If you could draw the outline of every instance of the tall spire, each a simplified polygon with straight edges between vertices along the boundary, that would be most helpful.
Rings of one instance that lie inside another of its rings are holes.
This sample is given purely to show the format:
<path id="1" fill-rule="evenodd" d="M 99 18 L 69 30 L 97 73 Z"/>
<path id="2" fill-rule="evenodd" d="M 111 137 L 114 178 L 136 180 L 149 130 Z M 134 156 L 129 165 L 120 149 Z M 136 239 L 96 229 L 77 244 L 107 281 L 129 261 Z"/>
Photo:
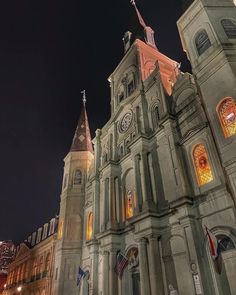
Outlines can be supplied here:
<path id="1" fill-rule="evenodd" d="M 73 140 L 70 150 L 71 152 L 84 151 L 89 151 L 93 154 L 93 149 L 92 144 L 90 131 L 88 119 L 86 109 L 86 91 L 84 90 L 80 92 L 83 94 L 82 99 L 83 104 L 78 123 Z"/>
<path id="2" fill-rule="evenodd" d="M 137 7 L 135 0 L 131 0 L 130 2 L 134 7 L 136 11 L 139 21 L 140 25 L 144 28 L 145 36 L 145 40 L 147 44 L 157 49 L 155 42 L 154 36 L 154 32 L 152 28 L 146 25 L 145 21 L 144 20 Z"/>

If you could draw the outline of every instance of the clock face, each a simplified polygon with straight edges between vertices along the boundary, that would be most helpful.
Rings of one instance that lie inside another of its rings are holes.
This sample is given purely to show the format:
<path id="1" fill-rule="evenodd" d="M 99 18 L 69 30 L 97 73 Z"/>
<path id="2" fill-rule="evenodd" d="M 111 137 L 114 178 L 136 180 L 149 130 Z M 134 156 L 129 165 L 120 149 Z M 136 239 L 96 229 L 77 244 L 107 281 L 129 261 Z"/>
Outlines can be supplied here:
<path id="1" fill-rule="evenodd" d="M 120 124 L 119 128 L 121 133 L 123 133 L 127 131 L 131 125 L 133 117 L 133 115 L 131 111 L 130 111 L 126 113 L 123 117 L 120 122 Z"/>

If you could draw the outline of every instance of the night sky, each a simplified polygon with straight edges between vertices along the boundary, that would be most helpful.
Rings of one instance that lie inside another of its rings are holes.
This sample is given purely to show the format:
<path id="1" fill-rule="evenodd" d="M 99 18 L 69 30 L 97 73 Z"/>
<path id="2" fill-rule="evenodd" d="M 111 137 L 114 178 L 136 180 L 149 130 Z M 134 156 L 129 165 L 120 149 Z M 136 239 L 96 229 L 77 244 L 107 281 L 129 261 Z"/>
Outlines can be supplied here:
<path id="1" fill-rule="evenodd" d="M 0 240 L 10 239 L 18 243 L 58 213 L 63 169 L 63 160 L 70 148 L 81 107 L 81 90 L 87 89 L 87 108 L 92 136 L 97 128 L 101 128 L 110 117 L 110 99 L 108 78 L 123 56 L 122 36 L 131 27 L 134 20 L 134 11 L 128 0 L 109 1 L 53 0 L 30 1 L 24 0 L 1 1 L 0 8 L 0 162 Z M 181 12 L 181 0 L 135 0 L 145 20 L 156 32 L 156 42 L 159 50 L 182 64 L 183 71 L 189 68 L 182 50 L 176 24 Z"/>

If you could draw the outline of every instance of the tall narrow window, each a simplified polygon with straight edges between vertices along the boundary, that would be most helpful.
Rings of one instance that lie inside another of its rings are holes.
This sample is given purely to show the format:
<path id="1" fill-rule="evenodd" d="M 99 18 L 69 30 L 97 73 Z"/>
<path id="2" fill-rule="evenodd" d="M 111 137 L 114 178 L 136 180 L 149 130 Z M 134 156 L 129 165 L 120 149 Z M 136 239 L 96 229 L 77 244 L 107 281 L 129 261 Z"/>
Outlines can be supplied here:
<path id="1" fill-rule="evenodd" d="M 80 185 L 82 182 L 82 174 L 81 170 L 77 169 L 75 172 L 74 179 L 74 185 Z"/>
<path id="2" fill-rule="evenodd" d="M 211 45 L 211 43 L 210 41 L 207 33 L 206 30 L 202 30 L 196 35 L 195 42 L 196 48 L 198 52 L 199 56 L 205 52 Z"/>
<path id="3" fill-rule="evenodd" d="M 219 104 L 218 109 L 218 113 L 220 121 L 224 134 L 226 138 L 232 136 L 236 134 L 236 104 L 232 97 L 227 97 Z"/>
<path id="4" fill-rule="evenodd" d="M 226 34 L 229 39 L 235 39 L 236 37 L 236 23 L 233 21 L 229 19 L 223 19 L 221 22 L 222 25 Z"/>
<path id="5" fill-rule="evenodd" d="M 199 186 L 205 185 L 213 180 L 213 176 L 210 164 L 208 160 L 208 158 L 206 150 L 204 146 L 205 145 L 199 144 L 194 148 L 193 153 L 193 155 L 194 165 L 198 183 Z"/>
<path id="6" fill-rule="evenodd" d="M 133 217 L 134 213 L 134 209 L 136 206 L 136 196 L 134 191 L 129 190 L 126 195 L 126 218 L 128 219 L 132 217 Z"/>
<path id="7" fill-rule="evenodd" d="M 92 239 L 93 229 L 93 214 L 91 211 L 88 215 L 87 220 L 87 225 L 86 236 L 86 240 L 89 241 Z"/>

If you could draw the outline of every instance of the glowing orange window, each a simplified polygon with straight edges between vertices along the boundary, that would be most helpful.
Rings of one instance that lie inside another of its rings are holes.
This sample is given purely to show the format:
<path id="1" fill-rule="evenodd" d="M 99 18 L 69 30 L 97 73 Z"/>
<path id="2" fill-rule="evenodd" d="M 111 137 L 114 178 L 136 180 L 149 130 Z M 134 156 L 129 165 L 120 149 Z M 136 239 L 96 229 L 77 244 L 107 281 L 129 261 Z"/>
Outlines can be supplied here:
<path id="1" fill-rule="evenodd" d="M 87 220 L 87 227 L 86 236 L 86 240 L 89 241 L 92 239 L 93 229 L 93 214 L 91 211 L 88 215 Z"/>
<path id="2" fill-rule="evenodd" d="M 198 183 L 199 186 L 205 185 L 213 180 L 213 176 L 210 164 L 208 158 L 206 150 L 204 146 L 205 145 L 200 144 L 196 146 L 193 151 L 193 155 L 194 165 Z"/>
<path id="3" fill-rule="evenodd" d="M 232 136 L 236 134 L 236 104 L 232 97 L 227 97 L 219 104 L 218 109 L 218 113 L 221 124 L 224 134 L 226 138 Z"/>
<path id="4" fill-rule="evenodd" d="M 128 191 L 126 197 L 126 218 L 128 219 L 132 217 L 133 217 L 134 213 L 134 207 L 136 207 L 136 200 L 135 193 L 132 191 Z"/>

